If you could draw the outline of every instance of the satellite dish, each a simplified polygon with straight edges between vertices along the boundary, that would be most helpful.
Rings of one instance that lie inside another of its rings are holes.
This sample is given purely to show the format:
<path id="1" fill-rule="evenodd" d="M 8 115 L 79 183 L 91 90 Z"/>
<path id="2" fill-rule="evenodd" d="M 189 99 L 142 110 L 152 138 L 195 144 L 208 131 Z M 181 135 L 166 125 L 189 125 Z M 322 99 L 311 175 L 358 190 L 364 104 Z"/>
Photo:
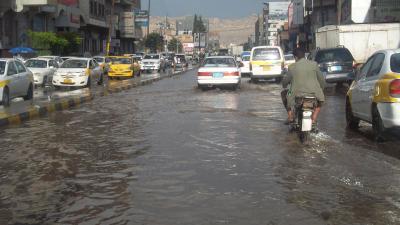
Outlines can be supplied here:
<path id="1" fill-rule="evenodd" d="M 21 12 L 23 9 L 23 1 L 25 0 L 13 0 L 14 4 L 13 2 L 12 7 L 13 11 L 17 12 Z"/>

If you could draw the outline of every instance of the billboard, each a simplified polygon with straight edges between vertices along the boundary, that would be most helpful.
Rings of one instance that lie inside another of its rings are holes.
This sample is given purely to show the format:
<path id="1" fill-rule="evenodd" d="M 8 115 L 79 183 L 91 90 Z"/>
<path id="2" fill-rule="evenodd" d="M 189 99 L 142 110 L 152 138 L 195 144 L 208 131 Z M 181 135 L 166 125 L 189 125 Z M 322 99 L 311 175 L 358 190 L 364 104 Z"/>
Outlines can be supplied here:
<path id="1" fill-rule="evenodd" d="M 135 26 L 140 27 L 147 27 L 149 26 L 148 17 L 148 11 L 146 10 L 135 10 Z"/>
<path id="2" fill-rule="evenodd" d="M 400 0 L 341 0 L 341 23 L 372 23 L 395 22 L 400 22 Z"/>

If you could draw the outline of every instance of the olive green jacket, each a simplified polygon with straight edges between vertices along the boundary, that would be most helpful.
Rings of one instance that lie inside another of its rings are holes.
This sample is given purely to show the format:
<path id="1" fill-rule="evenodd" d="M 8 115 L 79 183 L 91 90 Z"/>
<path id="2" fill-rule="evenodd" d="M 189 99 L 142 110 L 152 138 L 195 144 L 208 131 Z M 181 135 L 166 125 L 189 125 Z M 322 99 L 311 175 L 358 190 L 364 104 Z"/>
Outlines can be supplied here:
<path id="1" fill-rule="evenodd" d="M 314 94 L 319 101 L 325 101 L 325 97 L 323 91 L 325 87 L 325 80 L 316 62 L 310 61 L 303 58 L 295 63 L 289 66 L 287 75 L 283 78 L 283 86 L 286 87 L 290 84 L 288 95 L 288 100 L 289 106 L 294 106 L 294 102 L 295 96 L 299 96 L 307 94 Z"/>

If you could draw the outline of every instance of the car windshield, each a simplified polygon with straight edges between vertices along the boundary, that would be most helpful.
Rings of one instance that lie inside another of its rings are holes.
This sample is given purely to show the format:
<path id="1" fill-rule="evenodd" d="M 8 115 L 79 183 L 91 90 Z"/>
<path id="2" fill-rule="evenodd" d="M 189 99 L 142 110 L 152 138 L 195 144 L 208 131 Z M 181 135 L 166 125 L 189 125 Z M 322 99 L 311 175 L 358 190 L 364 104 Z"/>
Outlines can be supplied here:
<path id="1" fill-rule="evenodd" d="M 6 61 L 5 63 L 5 61 L 0 61 L 0 73 L 2 76 L 5 72 Z"/>
<path id="2" fill-rule="evenodd" d="M 26 60 L 25 66 L 29 68 L 47 68 L 47 61 L 43 60 L 28 60 L 27 62 Z"/>
<path id="3" fill-rule="evenodd" d="M 132 59 L 128 58 L 111 58 L 113 64 L 132 64 Z"/>
<path id="4" fill-rule="evenodd" d="M 161 57 L 158 55 L 147 55 L 143 58 L 146 59 L 158 59 Z"/>
<path id="5" fill-rule="evenodd" d="M 400 53 L 396 53 L 398 54 L 393 54 L 391 57 L 390 66 L 391 64 L 391 69 L 393 72 L 400 73 Z"/>
<path id="6" fill-rule="evenodd" d="M 234 59 L 232 58 L 207 58 L 204 63 L 204 67 L 236 67 L 236 64 Z"/>
<path id="7" fill-rule="evenodd" d="M 287 61 L 291 61 L 295 60 L 294 56 L 292 55 L 285 55 L 285 60 Z"/>
<path id="8" fill-rule="evenodd" d="M 61 66 L 61 68 L 87 68 L 87 61 L 85 60 L 68 60 L 64 62 Z"/>
<path id="9" fill-rule="evenodd" d="M 247 56 L 242 56 L 242 61 L 250 61 L 250 55 L 245 55 Z"/>
<path id="10" fill-rule="evenodd" d="M 343 48 L 337 48 L 339 49 L 334 49 L 322 50 L 318 51 L 316 55 L 315 60 L 317 63 L 334 62 L 352 62 L 353 60 L 353 58 L 351 54 L 347 49 Z"/>
<path id="11" fill-rule="evenodd" d="M 260 60 L 279 60 L 281 59 L 279 50 L 276 48 L 258 48 L 260 49 L 255 49 L 253 53 L 253 60 L 257 61 Z"/>
<path id="12" fill-rule="evenodd" d="M 95 57 L 97 58 L 93 58 L 99 63 L 104 63 L 105 62 L 105 58 L 99 57 Z"/>

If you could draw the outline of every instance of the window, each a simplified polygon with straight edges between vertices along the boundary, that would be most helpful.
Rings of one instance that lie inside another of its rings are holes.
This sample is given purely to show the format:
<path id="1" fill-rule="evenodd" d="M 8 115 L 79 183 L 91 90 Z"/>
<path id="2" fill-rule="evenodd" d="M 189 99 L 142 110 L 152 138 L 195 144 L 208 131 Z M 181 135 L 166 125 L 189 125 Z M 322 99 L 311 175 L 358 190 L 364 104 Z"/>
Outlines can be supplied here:
<path id="1" fill-rule="evenodd" d="M 49 62 L 51 67 L 52 65 L 54 68 L 58 68 L 59 67 L 57 62 L 52 60 L 52 61 Z"/>
<path id="2" fill-rule="evenodd" d="M 400 73 L 400 53 L 396 53 L 398 54 L 393 54 L 391 57 L 390 66 L 391 64 L 391 69 L 393 72 Z"/>
<path id="3" fill-rule="evenodd" d="M 21 62 L 17 61 L 15 61 L 16 66 L 18 71 L 18 73 L 22 73 L 26 72 L 26 68 L 25 67 Z"/>
<path id="4" fill-rule="evenodd" d="M 4 61 L 0 61 L 0 75 L 3 75 L 5 71 L 6 62 Z"/>
<path id="5" fill-rule="evenodd" d="M 234 59 L 232 58 L 209 58 L 205 60 L 204 67 L 236 67 L 236 64 Z"/>
<path id="6" fill-rule="evenodd" d="M 336 48 L 338 49 L 334 49 L 322 50 L 318 51 L 315 58 L 315 61 L 320 64 L 321 63 L 337 61 L 340 62 L 351 62 L 353 61 L 353 57 L 349 51 L 347 49 L 343 48 Z"/>
<path id="7" fill-rule="evenodd" d="M 94 10 L 93 1 L 91 0 L 90 3 L 90 14 L 93 15 L 94 14 Z"/>
<path id="8" fill-rule="evenodd" d="M 280 60 L 281 58 L 279 50 L 276 48 L 261 48 L 259 49 L 255 49 L 253 53 L 253 60 L 259 61 L 262 60 Z"/>
<path id="9" fill-rule="evenodd" d="M 7 75 L 9 76 L 17 74 L 17 70 L 14 64 L 14 62 L 9 62 L 8 65 L 8 70 Z"/>
<path id="10" fill-rule="evenodd" d="M 379 53 L 373 58 L 375 58 L 372 64 L 371 63 L 371 68 L 368 74 L 367 73 L 367 77 L 371 77 L 379 75 L 380 72 L 385 58 L 385 55 L 381 53 Z"/>
<path id="11" fill-rule="evenodd" d="M 47 62 L 44 60 L 37 60 L 34 59 L 26 61 L 25 65 L 29 68 L 46 68 L 47 66 Z"/>
<path id="12" fill-rule="evenodd" d="M 373 61 L 375 57 L 376 56 L 372 56 L 372 58 L 371 56 L 361 69 L 359 75 L 358 73 L 357 79 L 359 79 L 364 78 L 370 69 Z"/>

